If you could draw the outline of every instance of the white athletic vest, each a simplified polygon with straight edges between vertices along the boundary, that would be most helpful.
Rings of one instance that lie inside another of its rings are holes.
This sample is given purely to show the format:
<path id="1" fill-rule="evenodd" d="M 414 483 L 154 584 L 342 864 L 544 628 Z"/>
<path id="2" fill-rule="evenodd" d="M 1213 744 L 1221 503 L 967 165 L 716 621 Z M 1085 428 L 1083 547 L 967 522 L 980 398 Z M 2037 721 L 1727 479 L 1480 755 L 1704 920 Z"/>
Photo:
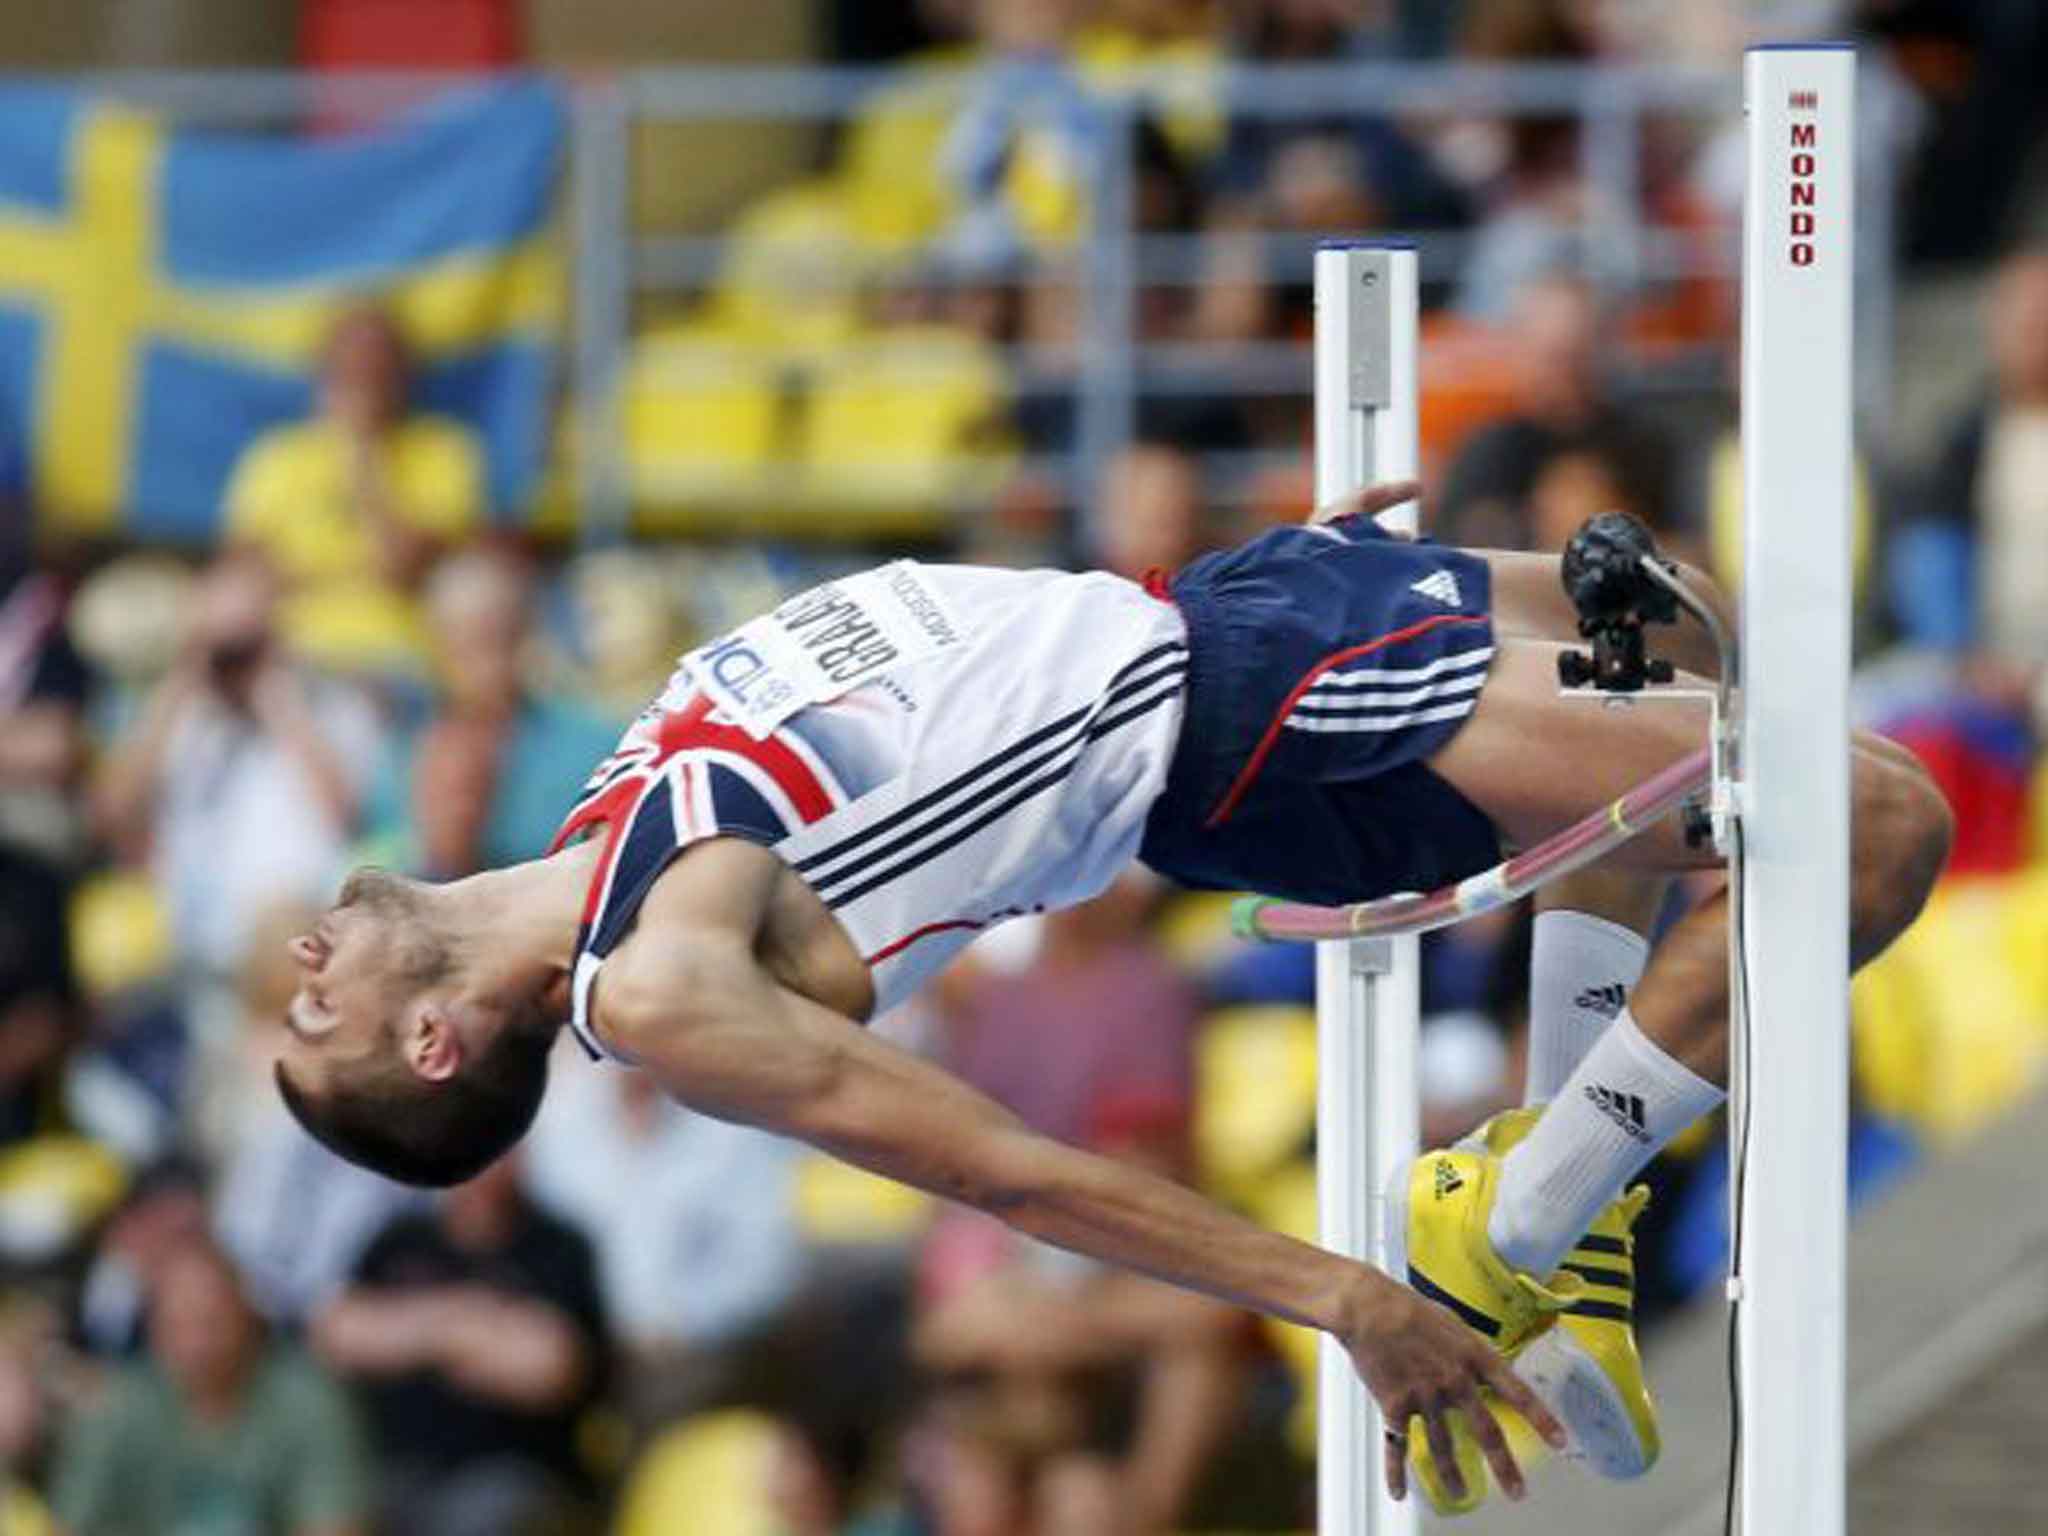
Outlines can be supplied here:
<path id="1" fill-rule="evenodd" d="M 816 588 L 683 658 L 663 695 L 640 716 L 587 784 L 554 846 L 601 830 L 606 846 L 589 891 L 573 978 L 572 1028 L 592 1055 L 603 1055 L 587 1013 L 597 970 L 627 933 L 650 886 L 679 851 L 708 836 L 738 836 L 770 846 L 823 898 L 868 963 L 881 1012 L 903 1000 L 982 930 L 1009 917 L 1075 903 L 1099 893 L 1136 851 L 1148 812 L 1164 787 L 1181 720 L 1188 643 L 1178 610 L 1121 577 L 898 563 Z"/>

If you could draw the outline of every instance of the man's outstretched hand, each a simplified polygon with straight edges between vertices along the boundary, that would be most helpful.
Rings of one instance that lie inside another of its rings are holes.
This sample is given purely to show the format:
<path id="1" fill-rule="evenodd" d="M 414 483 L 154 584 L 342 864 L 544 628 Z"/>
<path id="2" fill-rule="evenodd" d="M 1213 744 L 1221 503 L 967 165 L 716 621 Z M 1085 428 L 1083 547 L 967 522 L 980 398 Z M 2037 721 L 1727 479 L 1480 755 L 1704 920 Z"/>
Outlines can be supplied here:
<path id="1" fill-rule="evenodd" d="M 1505 1437 L 1482 1391 L 1488 1392 L 1519 1412 L 1553 1449 L 1562 1450 L 1567 1442 L 1562 1426 L 1502 1357 L 1447 1309 L 1395 1283 L 1359 1289 L 1341 1337 L 1361 1377 L 1379 1405 L 1390 1432 L 1384 1447 L 1387 1487 L 1396 1500 L 1405 1497 L 1407 1484 L 1405 1436 L 1413 1416 L 1422 1416 L 1433 1457 L 1451 1493 L 1465 1494 L 1463 1475 L 1454 1452 L 1449 1414 L 1460 1411 L 1504 1492 L 1518 1500 L 1526 1488 Z"/>

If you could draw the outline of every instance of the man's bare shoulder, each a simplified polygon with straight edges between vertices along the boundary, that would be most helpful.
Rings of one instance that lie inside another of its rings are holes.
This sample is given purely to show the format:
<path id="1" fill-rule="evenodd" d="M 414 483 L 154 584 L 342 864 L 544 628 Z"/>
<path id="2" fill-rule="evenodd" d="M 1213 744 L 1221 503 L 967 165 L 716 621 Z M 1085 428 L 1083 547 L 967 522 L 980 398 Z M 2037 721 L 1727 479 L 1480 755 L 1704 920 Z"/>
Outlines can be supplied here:
<path id="1" fill-rule="evenodd" d="M 768 916 L 775 891 L 787 865 L 769 848 L 743 838 L 719 836 L 696 841 L 679 852 L 655 881 L 641 905 L 639 923 L 627 946 L 643 933 L 660 933 L 665 942 L 691 934 L 752 945 Z"/>
<path id="2" fill-rule="evenodd" d="M 592 1024 L 606 1043 L 630 1055 L 649 1029 L 674 1030 L 716 1003 L 723 978 L 736 966 L 751 967 L 783 865 L 769 849 L 740 839 L 712 838 L 687 847 L 662 871 L 641 903 L 632 928 L 607 959 L 592 1000 Z"/>

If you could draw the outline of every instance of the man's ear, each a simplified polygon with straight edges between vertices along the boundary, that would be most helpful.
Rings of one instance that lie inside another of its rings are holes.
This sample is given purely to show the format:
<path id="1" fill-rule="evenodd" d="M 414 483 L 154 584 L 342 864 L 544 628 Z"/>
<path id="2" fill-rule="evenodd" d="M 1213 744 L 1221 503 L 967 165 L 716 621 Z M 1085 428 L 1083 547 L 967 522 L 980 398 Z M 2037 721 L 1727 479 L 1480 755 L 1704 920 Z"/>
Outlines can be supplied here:
<path id="1" fill-rule="evenodd" d="M 443 1082 L 452 1078 L 462 1065 L 462 1044 L 449 1011 L 443 1004 L 430 1002 L 421 1006 L 413 1016 L 401 1044 L 401 1051 L 409 1067 L 420 1077 L 431 1082 Z"/>

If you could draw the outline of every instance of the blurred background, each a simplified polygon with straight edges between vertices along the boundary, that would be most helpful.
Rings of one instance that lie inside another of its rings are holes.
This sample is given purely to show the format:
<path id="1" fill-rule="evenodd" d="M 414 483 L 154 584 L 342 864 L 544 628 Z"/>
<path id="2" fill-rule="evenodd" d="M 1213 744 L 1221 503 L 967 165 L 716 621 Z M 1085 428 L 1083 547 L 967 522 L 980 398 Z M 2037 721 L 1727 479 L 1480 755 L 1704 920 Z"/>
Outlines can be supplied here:
<path id="1" fill-rule="evenodd" d="M 268 1085 L 292 934 L 356 861 L 443 879 L 540 853 L 583 777 L 688 644 L 800 585 L 893 554 L 1146 572 L 1308 512 L 1309 254 L 1326 235 L 1404 235 L 1422 242 L 1425 529 L 1465 543 L 1552 549 L 1587 515 L 1619 506 L 1739 586 L 1734 340 L 1742 46 L 1849 34 L 1862 43 L 1857 714 L 1923 754 L 1961 818 L 1953 871 L 1924 921 L 1855 988 L 1857 1262 L 1880 1274 L 1945 1257 L 1910 1202 L 1949 1213 L 1946 1253 L 2032 1251 L 1949 1187 L 1987 1140 L 2035 1125 L 2048 1034 L 2048 151 L 2048 10 L 2028 0 L 492 0 L 75 0 L 10 13 L 0 49 L 0 1536 L 684 1532 L 705 1536 L 1070 1536 L 1311 1528 L 1314 1352 L 1309 1337 L 1021 1242 L 1000 1228 L 660 1101 L 638 1077 L 561 1052 L 543 1119 L 519 1155 L 435 1202 L 340 1164 L 296 1130 Z M 1167 1171 L 1278 1227 L 1313 1229 L 1314 1049 L 1309 955 L 1232 942 L 1221 905 L 1136 875 L 1088 907 L 991 934 L 927 998 L 876 1026 L 942 1059 L 1046 1130 Z M 1519 1095 L 1528 916 L 1511 911 L 1425 945 L 1425 1135 L 1443 1141 Z M 1710 1128 L 1658 1164 L 1639 1266 L 1652 1349 L 1714 1323 L 1725 1250 L 1723 1151 Z M 1859 1484 L 1858 1531 L 2031 1530 L 2048 1511 L 1954 1501 L 2020 1483 L 2037 1440 L 2003 1410 L 1956 1465 Z M 1987 1337 L 2046 1377 L 2038 1295 Z"/>

